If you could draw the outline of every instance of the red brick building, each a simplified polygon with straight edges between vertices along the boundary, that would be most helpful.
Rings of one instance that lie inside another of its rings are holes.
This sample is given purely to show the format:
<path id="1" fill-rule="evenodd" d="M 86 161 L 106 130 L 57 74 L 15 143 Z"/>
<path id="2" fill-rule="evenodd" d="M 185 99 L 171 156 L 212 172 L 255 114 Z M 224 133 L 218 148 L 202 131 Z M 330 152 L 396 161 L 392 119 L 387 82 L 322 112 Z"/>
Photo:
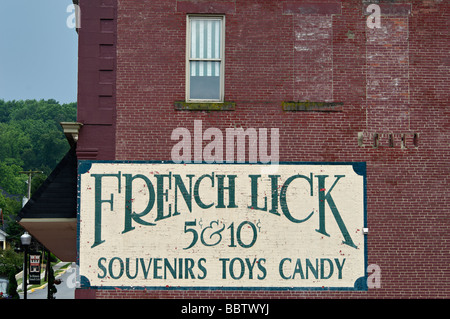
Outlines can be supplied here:
<path id="1" fill-rule="evenodd" d="M 428 0 L 367 1 L 363 0 L 154 0 L 93 0 L 80 2 L 79 58 L 78 122 L 82 123 L 76 149 L 77 160 L 136 161 L 170 161 L 172 149 L 177 142 L 170 137 L 175 128 L 182 127 L 194 132 L 194 120 L 202 120 L 203 130 L 212 127 L 224 131 L 228 128 L 279 128 L 279 162 L 365 162 L 367 171 L 367 265 L 376 265 L 366 273 L 378 272 L 380 285 L 362 291 L 328 290 L 259 290 L 207 289 L 193 290 L 77 289 L 77 298 L 398 298 L 449 298 L 449 200 L 447 188 L 449 181 L 449 113 L 448 109 L 449 35 L 450 4 L 446 1 Z M 214 22 L 212 28 L 202 41 L 195 30 L 207 20 Z M 213 51 L 203 55 L 196 50 L 208 40 Z M 201 73 L 211 76 L 205 83 Z"/>

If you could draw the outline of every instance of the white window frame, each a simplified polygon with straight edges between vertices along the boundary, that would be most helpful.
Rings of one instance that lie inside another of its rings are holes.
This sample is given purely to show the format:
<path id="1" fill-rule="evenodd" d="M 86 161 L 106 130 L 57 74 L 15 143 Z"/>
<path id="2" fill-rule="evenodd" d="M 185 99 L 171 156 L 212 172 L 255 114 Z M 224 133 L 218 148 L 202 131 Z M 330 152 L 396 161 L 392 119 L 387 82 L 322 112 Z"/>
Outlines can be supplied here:
<path id="1" fill-rule="evenodd" d="M 202 102 L 206 103 L 210 102 L 219 103 L 224 102 L 224 87 L 225 53 L 225 15 L 201 15 L 191 14 L 187 15 L 186 58 L 186 102 Z M 191 21 L 199 19 L 208 20 L 213 19 L 221 21 L 221 30 L 220 55 L 220 59 L 197 59 L 191 58 Z M 203 61 L 220 62 L 220 84 L 219 88 L 220 90 L 219 99 L 192 99 L 190 96 L 190 87 L 191 61 Z"/>

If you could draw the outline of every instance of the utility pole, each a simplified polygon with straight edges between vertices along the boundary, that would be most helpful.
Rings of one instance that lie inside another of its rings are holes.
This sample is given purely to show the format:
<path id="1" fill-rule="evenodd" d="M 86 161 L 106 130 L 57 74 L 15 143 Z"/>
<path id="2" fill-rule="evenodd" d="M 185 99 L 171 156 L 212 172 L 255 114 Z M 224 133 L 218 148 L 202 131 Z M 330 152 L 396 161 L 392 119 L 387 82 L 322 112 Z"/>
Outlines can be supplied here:
<path id="1" fill-rule="evenodd" d="M 44 173 L 41 171 L 33 171 L 29 170 L 31 171 L 22 171 L 18 173 L 27 174 L 28 176 L 28 201 L 31 197 L 31 184 L 32 176 L 35 174 Z"/>

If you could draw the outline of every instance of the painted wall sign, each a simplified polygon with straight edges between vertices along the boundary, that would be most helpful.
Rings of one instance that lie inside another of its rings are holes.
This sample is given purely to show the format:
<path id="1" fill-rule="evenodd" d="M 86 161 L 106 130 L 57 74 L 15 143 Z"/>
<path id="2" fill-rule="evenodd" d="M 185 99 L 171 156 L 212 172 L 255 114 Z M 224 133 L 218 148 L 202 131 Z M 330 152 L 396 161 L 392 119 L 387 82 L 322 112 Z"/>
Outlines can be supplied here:
<path id="1" fill-rule="evenodd" d="M 366 270 L 365 217 L 365 163 L 281 163 L 276 171 L 269 174 L 262 164 L 185 164 L 142 162 L 111 162 L 79 161 L 79 262 L 82 287 L 116 287 L 192 289 L 362 289 Z"/>

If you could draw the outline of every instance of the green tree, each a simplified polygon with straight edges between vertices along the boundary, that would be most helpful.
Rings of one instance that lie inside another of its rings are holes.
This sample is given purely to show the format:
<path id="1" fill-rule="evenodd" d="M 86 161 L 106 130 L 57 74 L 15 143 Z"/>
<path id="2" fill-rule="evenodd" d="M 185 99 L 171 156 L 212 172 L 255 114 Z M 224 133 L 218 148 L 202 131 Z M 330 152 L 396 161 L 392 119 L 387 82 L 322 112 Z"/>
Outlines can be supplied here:
<path id="1" fill-rule="evenodd" d="M 4 162 L 13 163 L 20 166 L 25 170 L 42 170 L 49 174 L 68 150 L 69 146 L 66 140 L 59 122 L 65 122 L 76 121 L 76 103 L 60 104 L 51 98 L 50 100 L 44 100 L 6 101 L 0 100 L 0 162 Z"/>
<path id="2" fill-rule="evenodd" d="M 15 279 L 15 274 L 17 274 L 13 271 L 10 271 L 8 276 L 9 284 L 7 294 L 8 292 L 8 297 L 11 299 L 20 299 L 20 297 L 18 293 L 17 292 L 17 286 L 18 288 L 16 277 Z"/>
<path id="3" fill-rule="evenodd" d="M 23 131 L 22 128 L 15 123 L 0 123 L 0 161 L 5 162 L 13 162 L 21 167 L 23 165 L 26 152 L 32 149 L 32 142 L 30 136 Z"/>
<path id="4" fill-rule="evenodd" d="M 20 173 L 23 169 L 19 166 L 15 164 L 8 164 L 4 162 L 0 162 L 0 185 L 1 189 L 11 195 L 26 195 L 26 184 L 27 176 Z"/>
<path id="5" fill-rule="evenodd" d="M 22 171 L 35 170 L 43 171 L 45 174 L 33 175 L 31 189 L 32 193 L 36 190 L 51 172 L 69 149 L 68 145 L 59 122 L 69 122 L 76 121 L 76 103 L 60 104 L 55 99 L 45 100 L 21 100 L 5 101 L 0 98 L 0 207 L 3 211 L 4 218 L 9 228 L 4 230 L 9 234 L 13 241 L 16 241 L 22 229 L 15 221 L 17 214 L 20 210 L 23 196 L 27 193 L 27 175 L 19 173 Z"/>
<path id="6" fill-rule="evenodd" d="M 10 272 L 18 273 L 18 272 L 22 270 L 23 264 L 23 255 L 19 253 L 17 253 L 12 249 L 6 249 L 1 252 L 0 257 L 0 275 L 7 276 L 8 276 Z"/>
<path id="7" fill-rule="evenodd" d="M 48 282 L 48 287 L 49 291 L 48 295 L 48 299 L 57 299 L 53 296 L 56 294 L 57 290 L 56 286 L 55 285 L 55 278 L 54 274 L 53 267 L 49 267 Z"/>

